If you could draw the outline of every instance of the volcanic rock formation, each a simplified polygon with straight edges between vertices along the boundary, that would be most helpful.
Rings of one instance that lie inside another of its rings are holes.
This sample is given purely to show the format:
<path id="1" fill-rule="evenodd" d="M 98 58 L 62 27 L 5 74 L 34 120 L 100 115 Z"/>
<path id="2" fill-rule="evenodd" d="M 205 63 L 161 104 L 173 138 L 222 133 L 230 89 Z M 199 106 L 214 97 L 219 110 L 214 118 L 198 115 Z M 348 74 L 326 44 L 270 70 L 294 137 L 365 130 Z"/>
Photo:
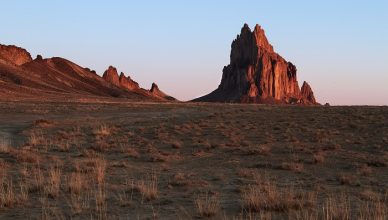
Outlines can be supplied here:
<path id="1" fill-rule="evenodd" d="M 108 82 L 118 87 L 120 87 L 120 82 L 117 70 L 115 67 L 111 66 L 109 66 L 109 68 L 105 71 L 103 75 L 103 79 L 104 79 Z"/>
<path id="2" fill-rule="evenodd" d="M 26 63 L 32 61 L 32 58 L 29 52 L 26 50 L 22 48 L 11 45 L 9 46 L 0 44 L 0 59 L 1 59 L 7 62 L 18 66 Z"/>
<path id="3" fill-rule="evenodd" d="M 96 72 L 88 68 L 82 67 L 68 60 L 58 57 L 44 59 L 40 54 L 33 60 L 28 52 L 24 49 L 14 46 L 8 46 L 0 45 L 0 101 L 20 101 L 24 100 L 43 101 L 78 101 L 107 99 L 118 98 L 123 101 L 170 101 L 171 99 L 164 98 L 153 94 L 148 90 L 140 88 L 138 84 L 122 73 L 119 78 L 116 68 L 110 66 L 101 78 Z"/>
<path id="4" fill-rule="evenodd" d="M 150 91 L 151 94 L 157 97 L 161 97 L 160 98 L 173 101 L 173 100 L 177 100 L 176 99 L 166 94 L 160 90 L 157 84 L 153 83 L 152 84 Z"/>
<path id="5" fill-rule="evenodd" d="M 130 78 L 130 76 L 126 76 L 122 71 L 119 77 L 116 67 L 110 66 L 109 67 L 105 72 L 104 71 L 103 78 L 104 80 L 113 85 L 122 89 L 129 91 L 141 93 L 147 96 L 150 96 L 157 99 L 162 100 L 168 100 L 170 101 L 177 100 L 161 91 L 155 83 L 153 83 L 151 89 L 149 90 L 144 89 L 140 87 L 138 83 Z"/>
<path id="6" fill-rule="evenodd" d="M 122 71 L 119 78 L 119 82 L 121 87 L 126 89 L 129 90 L 133 91 L 134 90 L 140 89 L 139 84 L 130 78 L 130 76 L 127 76 L 127 78 L 123 72 Z"/>
<path id="7" fill-rule="evenodd" d="M 221 82 L 218 88 L 209 94 L 194 100 L 195 101 L 222 102 L 237 102 L 270 103 L 305 104 L 316 104 L 312 90 L 308 84 L 304 82 L 303 93 L 299 88 L 296 75 L 297 69 L 291 62 L 288 62 L 274 51 L 272 46 L 268 41 L 262 28 L 257 24 L 252 32 L 246 23 L 241 30 L 241 34 L 234 40 L 231 46 L 230 64 L 224 68 Z"/>

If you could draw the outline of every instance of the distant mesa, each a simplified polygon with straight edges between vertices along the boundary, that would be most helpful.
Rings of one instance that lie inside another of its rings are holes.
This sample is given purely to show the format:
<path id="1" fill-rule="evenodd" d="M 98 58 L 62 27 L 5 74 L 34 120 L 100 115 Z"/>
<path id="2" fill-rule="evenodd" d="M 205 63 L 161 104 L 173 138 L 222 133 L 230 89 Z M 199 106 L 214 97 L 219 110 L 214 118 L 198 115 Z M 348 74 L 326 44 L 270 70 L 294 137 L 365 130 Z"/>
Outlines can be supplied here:
<path id="1" fill-rule="evenodd" d="M 160 102 L 176 100 L 162 92 L 152 92 L 149 90 L 143 89 L 134 81 L 123 73 L 119 76 L 115 67 L 111 66 L 104 72 L 103 77 L 98 76 L 95 71 L 85 67 L 82 67 L 68 60 L 58 57 L 44 59 L 40 54 L 33 60 L 29 52 L 22 48 L 14 46 L 0 45 L 0 100 L 5 101 L 39 100 L 42 101 L 77 101 L 103 99 L 119 98 L 124 101 L 155 101 Z"/>
<path id="2" fill-rule="evenodd" d="M 221 82 L 217 89 L 209 94 L 192 101 L 215 102 L 234 102 L 247 103 L 296 104 L 313 105 L 318 104 L 315 99 L 313 91 L 307 82 L 303 83 L 302 89 L 300 89 L 297 80 L 297 68 L 290 62 L 288 62 L 274 51 L 273 47 L 267 40 L 264 30 L 257 24 L 252 32 L 247 24 L 244 24 L 240 34 L 231 44 L 230 64 L 224 67 Z"/>

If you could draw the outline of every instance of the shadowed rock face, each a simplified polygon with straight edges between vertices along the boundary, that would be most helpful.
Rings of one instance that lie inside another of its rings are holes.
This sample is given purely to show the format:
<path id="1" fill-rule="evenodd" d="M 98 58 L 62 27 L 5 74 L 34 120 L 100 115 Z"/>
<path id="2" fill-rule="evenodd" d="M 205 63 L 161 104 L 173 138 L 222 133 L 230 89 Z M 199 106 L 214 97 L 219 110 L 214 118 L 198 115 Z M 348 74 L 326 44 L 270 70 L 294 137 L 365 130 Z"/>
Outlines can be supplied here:
<path id="1" fill-rule="evenodd" d="M 231 46 L 230 64 L 224 68 L 221 82 L 218 88 L 210 94 L 199 98 L 193 101 L 228 102 L 245 102 L 268 103 L 286 103 L 291 104 L 295 103 L 308 104 L 316 104 L 311 88 L 310 98 L 303 97 L 297 81 L 297 69 L 292 63 L 288 62 L 274 51 L 272 46 L 268 41 L 262 28 L 257 24 L 252 32 L 246 23 L 241 30 L 241 32 L 233 42 Z"/>
<path id="2" fill-rule="evenodd" d="M 26 50 L 22 48 L 14 46 L 10 45 L 12 46 L 1 45 L 0 43 L 0 59 L 4 60 L 12 64 L 19 66 L 31 61 L 32 61 L 32 58 L 29 52 Z"/>

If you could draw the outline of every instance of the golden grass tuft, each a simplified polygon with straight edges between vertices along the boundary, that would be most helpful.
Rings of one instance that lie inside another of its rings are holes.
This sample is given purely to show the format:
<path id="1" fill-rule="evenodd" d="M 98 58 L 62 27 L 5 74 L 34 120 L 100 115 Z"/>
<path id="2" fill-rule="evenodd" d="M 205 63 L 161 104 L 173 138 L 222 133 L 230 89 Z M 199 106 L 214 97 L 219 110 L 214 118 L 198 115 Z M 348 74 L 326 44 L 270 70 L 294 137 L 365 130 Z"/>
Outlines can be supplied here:
<path id="1" fill-rule="evenodd" d="M 195 206 L 200 217 L 205 217 L 209 218 L 210 217 L 214 217 L 219 212 L 220 206 L 218 197 L 217 197 L 214 195 L 209 195 L 209 193 L 206 193 L 205 195 L 197 197 L 194 202 Z"/>

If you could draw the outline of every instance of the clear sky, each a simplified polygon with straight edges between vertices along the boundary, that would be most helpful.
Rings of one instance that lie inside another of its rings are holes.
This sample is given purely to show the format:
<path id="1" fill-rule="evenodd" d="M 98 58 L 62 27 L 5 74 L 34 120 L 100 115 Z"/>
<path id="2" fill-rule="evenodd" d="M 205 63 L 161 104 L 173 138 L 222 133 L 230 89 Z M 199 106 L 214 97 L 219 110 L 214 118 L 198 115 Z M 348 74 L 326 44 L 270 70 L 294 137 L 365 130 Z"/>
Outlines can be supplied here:
<path id="1" fill-rule="evenodd" d="M 254 0 L 250 1 L 206 0 L 123 1 L 117 0 L 38 0 L 34 1 L 4 0 L 1 4 L 1 14 L 0 44 L 14 44 L 28 49 L 34 57 L 39 53 L 44 57 L 61 56 L 81 65 L 96 70 L 100 75 L 110 65 L 116 66 L 118 70 L 127 73 L 143 87 L 149 88 L 154 81 L 167 93 L 182 100 L 188 100 L 208 93 L 217 87 L 222 75 L 222 68 L 229 63 L 230 47 L 232 41 L 240 31 L 244 23 L 248 23 L 252 28 L 257 22 L 265 29 L 269 40 L 277 52 L 297 66 L 300 86 L 305 79 L 310 83 L 319 102 L 344 105 L 354 104 L 388 105 L 388 0 L 326 0 L 316 1 L 306 0 L 282 1 Z"/>

